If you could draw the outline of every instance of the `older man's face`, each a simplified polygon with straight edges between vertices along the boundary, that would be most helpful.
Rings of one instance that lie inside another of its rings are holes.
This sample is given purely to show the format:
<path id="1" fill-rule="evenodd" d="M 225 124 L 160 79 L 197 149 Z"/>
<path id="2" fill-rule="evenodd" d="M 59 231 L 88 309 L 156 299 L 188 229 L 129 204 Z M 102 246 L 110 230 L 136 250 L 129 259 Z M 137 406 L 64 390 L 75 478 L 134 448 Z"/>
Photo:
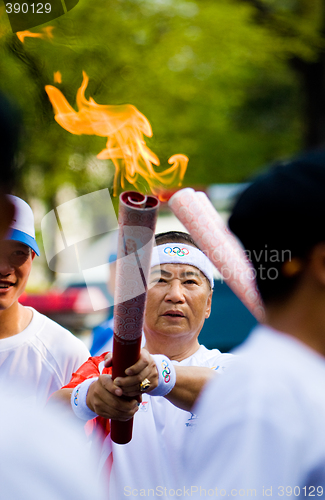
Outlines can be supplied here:
<path id="1" fill-rule="evenodd" d="M 210 316 L 212 292 L 205 276 L 194 266 L 182 264 L 163 264 L 163 265 L 152 268 L 150 278 L 151 287 L 148 291 L 144 325 L 144 332 L 166 336 L 174 336 L 184 337 L 184 342 L 193 337 L 197 337 L 202 327 L 205 320 Z"/>

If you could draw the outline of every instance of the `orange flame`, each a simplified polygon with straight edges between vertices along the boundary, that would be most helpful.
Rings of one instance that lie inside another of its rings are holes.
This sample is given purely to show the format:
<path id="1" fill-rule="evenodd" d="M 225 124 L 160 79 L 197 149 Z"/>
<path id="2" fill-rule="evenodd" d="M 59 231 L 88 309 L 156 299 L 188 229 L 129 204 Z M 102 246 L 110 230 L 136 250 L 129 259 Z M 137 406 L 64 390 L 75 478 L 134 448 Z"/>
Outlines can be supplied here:
<path id="1" fill-rule="evenodd" d="M 106 148 L 96 156 L 100 159 L 111 159 L 115 167 L 114 188 L 113 195 L 117 196 L 119 176 L 122 189 L 126 181 L 138 188 L 137 180 L 140 175 L 148 182 L 151 191 L 159 196 L 161 189 L 160 185 L 168 186 L 174 184 L 181 185 L 187 167 L 188 159 L 185 155 L 177 154 L 172 156 L 168 161 L 172 166 L 166 170 L 159 173 L 154 170 L 153 165 L 160 166 L 159 158 L 146 146 L 144 135 L 151 138 L 152 134 L 151 125 L 145 116 L 134 106 L 129 104 L 123 105 L 99 105 L 91 97 L 87 101 L 85 94 L 89 79 L 84 71 L 82 86 L 78 90 L 76 99 L 78 112 L 72 108 L 62 93 L 55 87 L 48 85 L 45 88 L 55 112 L 55 119 L 65 130 L 77 135 L 87 134 L 107 137 Z"/>
<path id="2" fill-rule="evenodd" d="M 56 71 L 55 73 L 54 71 L 54 76 L 53 78 L 55 83 L 57 83 L 61 84 L 62 82 L 62 76 L 60 72 L 61 71 Z"/>
<path id="3" fill-rule="evenodd" d="M 53 32 L 54 27 L 52 26 L 46 26 L 48 27 L 42 28 L 43 33 L 34 33 L 27 30 L 25 31 L 20 31 L 16 33 L 17 36 L 22 43 L 24 43 L 26 37 L 38 38 L 45 39 L 52 39 L 53 37 L 52 30 Z"/>

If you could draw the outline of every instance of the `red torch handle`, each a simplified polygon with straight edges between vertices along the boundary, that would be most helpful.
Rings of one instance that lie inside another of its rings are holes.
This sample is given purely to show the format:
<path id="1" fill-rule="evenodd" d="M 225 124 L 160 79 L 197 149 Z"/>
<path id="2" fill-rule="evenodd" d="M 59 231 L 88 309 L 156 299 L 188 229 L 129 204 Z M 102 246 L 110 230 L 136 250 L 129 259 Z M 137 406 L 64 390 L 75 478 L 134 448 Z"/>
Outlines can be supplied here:
<path id="1" fill-rule="evenodd" d="M 119 216 L 119 231 L 114 302 L 114 331 L 112 369 L 112 378 L 124 377 L 126 369 L 136 363 L 140 356 L 141 340 L 147 290 L 147 286 L 150 270 L 151 255 L 154 238 L 154 233 L 159 203 L 158 199 L 152 196 L 146 196 L 136 192 L 125 192 L 120 195 Z M 132 439 L 133 418 L 126 422 L 121 422 L 117 420 L 111 420 L 111 437 L 113 442 L 120 444 L 126 444 Z"/>
<path id="2" fill-rule="evenodd" d="M 141 337 L 137 339 L 134 343 L 124 343 L 114 334 L 113 342 L 114 362 L 112 369 L 112 377 L 113 379 L 119 376 L 125 376 L 124 370 L 136 363 L 140 355 L 141 341 Z M 111 421 L 111 437 L 114 442 L 120 444 L 126 444 L 132 439 L 133 418 L 125 422 L 114 420 Z"/>

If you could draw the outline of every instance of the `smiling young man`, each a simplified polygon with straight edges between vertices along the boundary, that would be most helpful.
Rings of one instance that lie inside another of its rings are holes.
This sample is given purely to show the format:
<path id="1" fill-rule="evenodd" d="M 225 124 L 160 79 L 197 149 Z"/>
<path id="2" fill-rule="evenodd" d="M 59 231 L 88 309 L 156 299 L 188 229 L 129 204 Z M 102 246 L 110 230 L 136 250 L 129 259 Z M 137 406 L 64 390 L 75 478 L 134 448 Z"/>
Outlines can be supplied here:
<path id="1" fill-rule="evenodd" d="M 232 355 L 220 353 L 217 349 L 209 350 L 199 344 L 198 337 L 205 320 L 210 315 L 213 283 L 213 272 L 211 263 L 197 247 L 191 237 L 187 233 L 169 232 L 156 236 L 156 247 L 153 252 L 149 290 L 147 296 L 144 324 L 146 343 L 139 362 L 127 372 L 128 377 L 112 380 L 109 374 L 110 357 L 105 363 L 105 355 L 92 358 L 79 369 L 67 386 L 55 394 L 55 398 L 69 402 L 79 417 L 89 421 L 100 415 L 93 421 L 108 431 L 107 418 L 126 420 L 134 415 L 133 438 L 126 446 L 113 443 L 107 433 L 103 446 L 103 460 L 112 458 L 109 486 L 110 498 L 117 500 L 130 496 L 148 496 L 150 490 L 161 497 L 161 489 L 178 488 L 178 457 L 181 450 L 183 433 L 189 434 L 197 418 L 190 410 L 206 381 L 220 373 L 232 359 Z M 119 397 L 123 394 L 134 397 L 142 393 L 142 401 L 138 408 L 137 400 L 125 401 Z M 84 412 L 78 412 L 74 406 L 82 392 Z M 144 391 L 139 389 L 140 383 L 147 378 L 149 383 Z M 173 385 L 169 378 L 174 380 Z"/>
<path id="2" fill-rule="evenodd" d="M 33 213 L 29 205 L 18 197 L 7 195 L 15 207 L 15 214 L 10 226 L 9 232 L 0 243 L 0 376 L 4 387 L 8 381 L 8 388 L 15 384 L 23 388 L 24 398 L 45 404 L 50 395 L 70 379 L 72 374 L 87 358 L 89 354 L 83 343 L 62 327 L 34 309 L 20 305 L 19 299 L 25 289 L 31 271 L 33 258 L 40 253 L 35 239 L 34 220 Z"/>

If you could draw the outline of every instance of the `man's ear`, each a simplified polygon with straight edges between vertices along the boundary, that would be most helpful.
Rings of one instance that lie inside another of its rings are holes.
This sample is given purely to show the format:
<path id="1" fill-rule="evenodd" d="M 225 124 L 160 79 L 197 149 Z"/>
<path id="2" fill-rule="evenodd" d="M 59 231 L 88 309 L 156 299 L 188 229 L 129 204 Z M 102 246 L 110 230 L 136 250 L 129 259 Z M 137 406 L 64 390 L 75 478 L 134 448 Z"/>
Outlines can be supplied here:
<path id="1" fill-rule="evenodd" d="M 309 261 L 309 268 L 314 278 L 317 282 L 325 287 L 325 242 L 317 244 L 311 251 L 308 261 Z"/>
<path id="2" fill-rule="evenodd" d="M 212 298 L 213 290 L 211 290 L 208 297 L 207 301 L 207 305 L 205 315 L 206 320 L 208 318 L 209 318 L 211 312 Z"/>
<path id="3" fill-rule="evenodd" d="M 32 260 L 34 260 L 36 253 L 32 250 L 31 249 L 31 254 Z"/>

